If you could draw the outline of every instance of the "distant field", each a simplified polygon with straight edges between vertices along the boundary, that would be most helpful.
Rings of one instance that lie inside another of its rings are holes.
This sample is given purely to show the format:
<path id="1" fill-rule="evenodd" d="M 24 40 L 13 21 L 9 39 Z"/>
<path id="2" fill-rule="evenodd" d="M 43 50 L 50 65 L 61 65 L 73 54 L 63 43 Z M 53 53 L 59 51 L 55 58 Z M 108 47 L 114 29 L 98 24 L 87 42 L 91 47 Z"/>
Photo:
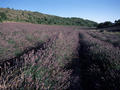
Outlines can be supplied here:
<path id="1" fill-rule="evenodd" d="M 97 30 L 93 28 L 85 28 L 74 26 L 64 26 L 44 25 L 24 23 L 16 23 L 4 23 L 0 24 L 0 89 L 12 89 L 31 90 L 29 89 L 36 90 L 70 90 L 68 89 L 77 90 L 82 90 L 80 89 L 87 90 L 120 90 L 120 32 L 112 32 Z"/>

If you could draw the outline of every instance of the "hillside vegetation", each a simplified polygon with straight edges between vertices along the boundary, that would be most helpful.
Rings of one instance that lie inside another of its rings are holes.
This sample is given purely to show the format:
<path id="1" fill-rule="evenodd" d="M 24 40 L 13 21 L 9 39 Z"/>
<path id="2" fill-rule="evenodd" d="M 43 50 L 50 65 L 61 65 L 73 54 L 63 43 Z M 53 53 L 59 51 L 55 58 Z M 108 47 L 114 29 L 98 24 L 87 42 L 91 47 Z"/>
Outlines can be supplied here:
<path id="1" fill-rule="evenodd" d="M 24 10 L 25 11 L 21 10 L 16 10 L 8 8 L 0 8 L 0 22 L 7 21 L 22 22 L 28 22 L 36 24 L 41 24 L 56 25 L 72 25 L 83 26 L 92 27 L 96 27 L 97 25 L 97 23 L 89 20 L 85 20 L 81 18 L 77 18 L 73 17 L 71 18 L 67 18 L 56 16 L 44 14 L 37 12 L 26 11 Z"/>

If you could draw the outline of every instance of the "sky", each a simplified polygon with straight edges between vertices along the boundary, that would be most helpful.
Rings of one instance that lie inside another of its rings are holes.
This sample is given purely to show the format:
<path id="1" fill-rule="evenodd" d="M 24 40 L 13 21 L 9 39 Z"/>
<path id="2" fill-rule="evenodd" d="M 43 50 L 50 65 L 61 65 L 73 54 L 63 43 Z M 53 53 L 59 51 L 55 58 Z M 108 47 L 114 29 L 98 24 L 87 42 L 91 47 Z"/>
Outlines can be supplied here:
<path id="1" fill-rule="evenodd" d="M 120 0 L 0 0 L 0 7 L 6 8 L 10 7 L 8 8 L 20 9 L 25 10 L 36 11 L 47 14 L 60 16 L 63 17 L 76 17 L 92 20 L 98 22 L 110 21 L 114 22 L 116 20 L 120 19 Z"/>

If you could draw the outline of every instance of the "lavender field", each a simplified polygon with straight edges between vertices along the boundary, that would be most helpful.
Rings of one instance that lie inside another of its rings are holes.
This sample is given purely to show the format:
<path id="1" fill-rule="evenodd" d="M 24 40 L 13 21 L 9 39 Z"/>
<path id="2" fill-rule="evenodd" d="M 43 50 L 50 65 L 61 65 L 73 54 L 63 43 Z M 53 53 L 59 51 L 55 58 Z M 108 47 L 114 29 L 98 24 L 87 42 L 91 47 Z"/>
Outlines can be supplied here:
<path id="1" fill-rule="evenodd" d="M 4 23 L 0 24 L 0 89 L 3 90 L 119 90 L 120 88 L 120 32 L 108 32 L 106 31 L 102 32 L 99 30 L 93 30 L 77 27 L 79 26 L 71 26 L 45 25 L 25 23 L 16 23 Z"/>

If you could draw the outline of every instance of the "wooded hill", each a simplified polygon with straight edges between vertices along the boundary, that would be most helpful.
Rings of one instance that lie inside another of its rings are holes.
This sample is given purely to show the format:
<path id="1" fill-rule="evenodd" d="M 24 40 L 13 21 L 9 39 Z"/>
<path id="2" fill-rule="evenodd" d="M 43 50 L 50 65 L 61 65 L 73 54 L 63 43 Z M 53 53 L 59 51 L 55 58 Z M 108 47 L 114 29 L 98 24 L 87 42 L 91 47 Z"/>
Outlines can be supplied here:
<path id="1" fill-rule="evenodd" d="M 66 18 L 57 16 L 44 14 L 42 13 L 29 11 L 23 10 L 16 10 L 8 8 L 0 8 L 0 22 L 7 21 L 22 22 L 27 22 L 37 24 L 41 24 L 56 25 L 72 25 L 83 26 L 92 27 L 96 27 L 97 25 L 97 23 L 93 21 L 87 20 L 80 18 L 73 17 L 71 18 Z"/>

